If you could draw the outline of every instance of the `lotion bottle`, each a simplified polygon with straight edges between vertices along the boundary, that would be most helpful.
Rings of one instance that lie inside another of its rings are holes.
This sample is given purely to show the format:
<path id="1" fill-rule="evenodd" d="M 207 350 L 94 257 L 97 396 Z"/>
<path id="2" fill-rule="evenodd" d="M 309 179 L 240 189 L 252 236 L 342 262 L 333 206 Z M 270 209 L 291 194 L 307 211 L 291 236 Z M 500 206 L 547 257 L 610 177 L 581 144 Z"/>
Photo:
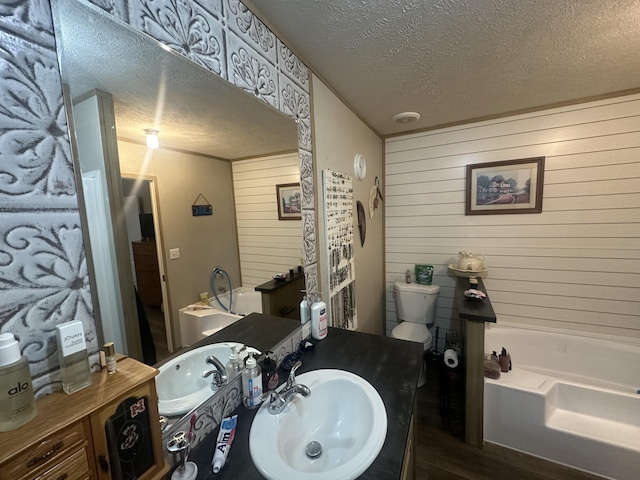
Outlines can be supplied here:
<path id="1" fill-rule="evenodd" d="M 6 432 L 17 428 L 25 424 L 34 418 L 36 414 L 36 407 L 28 361 L 20 352 L 19 345 L 12 333 L 2 333 L 0 339 L 0 432 Z"/>
<path id="2" fill-rule="evenodd" d="M 243 402 L 246 408 L 251 409 L 257 408 L 261 404 L 262 388 L 262 375 L 261 370 L 252 354 L 254 353 L 250 353 L 246 360 L 245 367 L 242 373 L 243 397 Z"/>
<path id="3" fill-rule="evenodd" d="M 63 389 L 67 394 L 71 394 L 91 385 L 91 375 L 82 322 L 78 321 L 73 321 L 56 326 L 56 333 L 58 344 L 58 355 Z"/>
<path id="4" fill-rule="evenodd" d="M 326 337 L 328 332 L 326 304 L 320 300 L 311 305 L 310 309 L 311 313 L 311 331 L 312 337 L 316 340 L 321 340 Z"/>

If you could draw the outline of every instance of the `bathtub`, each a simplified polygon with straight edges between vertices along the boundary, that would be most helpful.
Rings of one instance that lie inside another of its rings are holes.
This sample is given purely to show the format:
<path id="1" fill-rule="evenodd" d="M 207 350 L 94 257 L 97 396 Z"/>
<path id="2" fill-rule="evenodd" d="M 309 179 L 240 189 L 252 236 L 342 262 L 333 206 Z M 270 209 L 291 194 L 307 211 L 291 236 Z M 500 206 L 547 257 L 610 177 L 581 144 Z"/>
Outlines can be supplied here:
<path id="1" fill-rule="evenodd" d="M 640 478 L 640 352 L 640 344 L 577 335 L 573 332 L 554 331 L 550 332 L 512 326 L 492 325 L 485 328 L 485 351 L 489 353 L 505 347 L 512 357 L 512 370 L 496 380 L 484 379 L 484 440 L 611 479 L 628 480 Z"/>
<path id="2" fill-rule="evenodd" d="M 250 313 L 262 313 L 262 307 L 261 292 L 247 289 L 248 288 L 240 287 L 233 290 L 233 304 L 231 308 L 232 313 L 240 315 L 246 315 Z M 229 305 L 229 293 L 218 294 L 218 297 L 226 307 Z M 219 303 L 213 297 L 209 303 L 214 308 L 223 310 Z"/>
<path id="3" fill-rule="evenodd" d="M 253 312 L 262 313 L 261 293 L 242 288 L 233 289 L 233 303 L 231 312 L 224 310 L 215 299 L 210 300 L 209 305 L 205 306 L 200 303 L 193 304 L 179 310 L 179 324 L 182 346 L 188 346 L 215 333 L 238 320 L 243 316 Z M 228 305 L 229 294 L 218 295 L 223 304 Z"/>

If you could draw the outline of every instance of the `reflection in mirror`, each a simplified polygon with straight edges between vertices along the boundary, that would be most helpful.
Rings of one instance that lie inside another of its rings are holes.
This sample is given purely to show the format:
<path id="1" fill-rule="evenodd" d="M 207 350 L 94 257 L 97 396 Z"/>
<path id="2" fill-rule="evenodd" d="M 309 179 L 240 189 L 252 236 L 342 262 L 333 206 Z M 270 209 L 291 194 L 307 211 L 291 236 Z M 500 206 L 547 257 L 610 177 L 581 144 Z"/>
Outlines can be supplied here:
<path id="1" fill-rule="evenodd" d="M 297 127 L 292 119 L 189 60 L 165 49 L 157 42 L 89 4 L 76 0 L 52 0 L 57 43 L 69 116 L 75 165 L 91 262 L 95 314 L 102 327 L 103 341 L 114 341 L 120 351 L 140 359 L 149 352 L 143 348 L 150 329 L 165 334 L 167 353 L 180 345 L 177 310 L 197 301 L 200 292 L 208 290 L 212 270 L 219 266 L 229 273 L 234 288 L 242 284 L 246 264 L 252 285 L 301 263 L 302 232 L 298 222 L 277 222 L 274 184 L 298 182 Z M 298 239 L 287 244 L 281 267 L 258 266 L 266 261 L 256 256 L 256 239 L 244 241 L 237 237 L 252 238 L 252 228 L 267 229 L 255 236 L 278 244 L 295 229 Z M 145 129 L 158 129 L 159 150 L 149 150 L 145 144 Z M 138 267 L 140 262 L 156 272 L 156 290 L 149 293 L 145 270 Z M 192 205 L 211 205 L 212 215 L 193 216 Z M 149 329 L 139 326 L 137 312 L 149 320 Z M 274 222 L 264 204 L 272 201 Z M 151 315 L 165 317 L 159 328 Z M 275 233 L 280 225 L 288 230 L 286 236 Z"/>

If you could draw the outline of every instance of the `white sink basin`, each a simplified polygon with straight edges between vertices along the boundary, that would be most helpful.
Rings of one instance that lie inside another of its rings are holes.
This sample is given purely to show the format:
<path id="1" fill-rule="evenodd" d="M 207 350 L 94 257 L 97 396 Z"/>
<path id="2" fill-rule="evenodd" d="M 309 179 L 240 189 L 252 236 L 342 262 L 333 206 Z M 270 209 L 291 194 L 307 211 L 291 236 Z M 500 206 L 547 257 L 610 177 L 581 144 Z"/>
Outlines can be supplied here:
<path id="1" fill-rule="evenodd" d="M 211 388 L 212 378 L 201 378 L 204 372 L 214 369 L 213 365 L 207 364 L 205 360 L 207 356 L 214 355 L 224 366 L 228 362 L 231 352 L 231 348 L 239 344 L 232 342 L 226 342 L 203 346 L 186 352 L 159 367 L 159 373 L 155 379 L 159 403 L 159 414 L 165 416 L 175 416 L 185 414 L 203 402 L 214 393 Z"/>
<path id="2" fill-rule="evenodd" d="M 368 468 L 380 452 L 386 436 L 387 418 L 385 406 L 377 391 L 366 381 L 357 375 L 341 370 L 321 369 L 302 374 L 297 377 L 297 382 L 310 388 L 311 396 L 304 398 L 299 394 L 281 414 L 273 415 L 267 411 L 268 399 L 260 408 L 254 419 L 250 430 L 249 445 L 252 461 L 262 475 L 271 480 L 318 480 L 322 479 L 343 480 L 356 478 Z M 312 441 L 319 442 L 323 453 L 311 460 L 305 452 L 305 447 Z"/>

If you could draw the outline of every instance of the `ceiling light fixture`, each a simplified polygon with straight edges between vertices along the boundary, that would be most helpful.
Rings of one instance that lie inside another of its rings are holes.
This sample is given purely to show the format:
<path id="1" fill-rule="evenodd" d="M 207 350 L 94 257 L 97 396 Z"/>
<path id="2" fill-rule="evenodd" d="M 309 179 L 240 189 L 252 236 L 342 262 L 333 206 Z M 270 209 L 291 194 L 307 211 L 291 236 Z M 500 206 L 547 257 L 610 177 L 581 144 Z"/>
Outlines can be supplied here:
<path id="1" fill-rule="evenodd" d="M 146 144 L 149 149 L 158 149 L 159 147 L 159 142 L 158 135 L 159 131 L 154 129 L 145 129 L 146 137 Z"/>
<path id="2" fill-rule="evenodd" d="M 416 121 L 420 119 L 421 115 L 416 112 L 403 112 L 393 116 L 392 119 L 395 123 L 404 124 L 411 123 Z"/>

